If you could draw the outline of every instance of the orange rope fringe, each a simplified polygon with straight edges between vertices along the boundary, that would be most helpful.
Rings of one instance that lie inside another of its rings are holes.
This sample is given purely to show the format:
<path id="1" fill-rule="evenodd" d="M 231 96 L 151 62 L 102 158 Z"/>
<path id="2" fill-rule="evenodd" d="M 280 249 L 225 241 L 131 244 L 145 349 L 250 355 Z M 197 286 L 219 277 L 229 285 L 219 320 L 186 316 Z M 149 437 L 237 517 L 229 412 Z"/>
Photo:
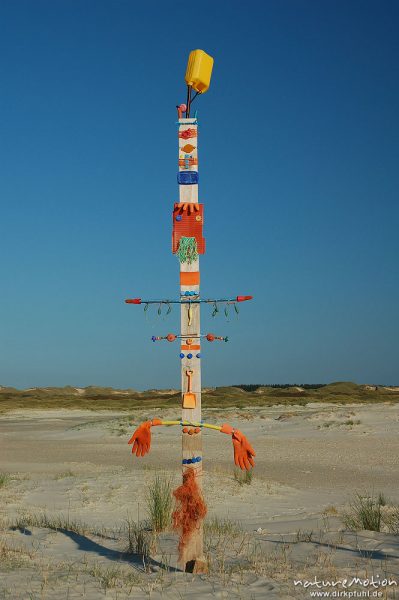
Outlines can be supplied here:
<path id="1" fill-rule="evenodd" d="M 207 507 L 200 491 L 195 478 L 195 474 L 193 469 L 189 468 L 183 474 L 183 484 L 176 489 L 173 493 L 178 505 L 172 515 L 173 521 L 173 528 L 180 531 L 180 536 L 178 548 L 179 554 L 179 560 L 181 560 L 184 548 L 188 542 L 195 529 L 199 526 L 200 522 L 207 515 Z"/>

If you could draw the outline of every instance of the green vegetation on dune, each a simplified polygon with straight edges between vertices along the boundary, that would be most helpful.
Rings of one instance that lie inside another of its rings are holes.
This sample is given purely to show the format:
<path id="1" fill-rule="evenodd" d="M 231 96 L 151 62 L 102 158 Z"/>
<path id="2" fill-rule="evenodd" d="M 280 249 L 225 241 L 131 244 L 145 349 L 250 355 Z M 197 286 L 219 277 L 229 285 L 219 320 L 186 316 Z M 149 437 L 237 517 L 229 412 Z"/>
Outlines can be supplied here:
<path id="1" fill-rule="evenodd" d="M 350 382 L 336 382 L 325 385 L 323 389 L 323 393 L 340 394 L 347 394 L 358 393 L 359 391 L 364 389 L 364 386 L 360 386 L 354 383 Z"/>
<path id="2" fill-rule="evenodd" d="M 26 390 L 18 390 L 14 388 L 0 388 L 0 412 L 18 409 L 52 409 L 117 410 L 130 410 L 146 408 L 174 408 L 180 403 L 180 392 L 176 390 L 151 390 L 140 392 L 131 389 L 121 390 L 91 386 L 83 389 L 68 386 L 61 388 L 34 388 Z M 391 389 L 384 387 L 361 385 L 349 382 L 337 382 L 326 385 L 311 386 L 247 386 L 251 391 L 247 391 L 241 386 L 220 387 L 203 390 L 202 398 L 203 408 L 216 408 L 262 406 L 269 406 L 277 404 L 296 405 L 304 405 L 311 402 L 358 403 L 399 402 L 399 392 L 397 388 Z"/>
<path id="3" fill-rule="evenodd" d="M 257 391 L 282 389 L 295 388 L 299 387 L 305 390 L 310 389 L 317 389 L 326 386 L 328 384 L 265 384 L 241 384 L 233 386 L 233 387 L 241 389 L 248 392 Z"/>

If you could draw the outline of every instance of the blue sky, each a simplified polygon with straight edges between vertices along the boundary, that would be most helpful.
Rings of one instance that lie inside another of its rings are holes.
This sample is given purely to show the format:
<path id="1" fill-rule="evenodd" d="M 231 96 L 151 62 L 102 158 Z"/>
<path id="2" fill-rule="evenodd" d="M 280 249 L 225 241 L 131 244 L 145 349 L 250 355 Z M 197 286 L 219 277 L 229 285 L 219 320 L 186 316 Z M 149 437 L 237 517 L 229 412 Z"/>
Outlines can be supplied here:
<path id="1" fill-rule="evenodd" d="M 211 318 L 205 308 L 202 331 L 231 336 L 228 344 L 207 344 L 203 351 L 203 384 L 352 381 L 398 385 L 399 328 L 398 227 L 399 4 L 395 2 L 289 0 L 186 2 L 3 0 L 0 5 L 0 189 L 1 211 L 0 384 L 21 387 L 53 385 L 104 385 L 139 388 L 179 387 L 179 346 L 166 343 L 152 344 L 149 337 L 179 330 L 178 310 L 160 319 L 153 310 L 146 320 L 140 308 L 123 304 L 126 297 L 175 297 L 178 293 L 178 262 L 170 251 L 170 211 L 177 197 L 175 105 L 185 99 L 184 71 L 189 50 L 202 47 L 216 59 L 211 88 L 197 103 L 200 125 L 200 198 L 205 204 L 206 255 L 201 259 L 202 297 L 254 294 L 254 301 L 243 305 L 238 319 Z"/>

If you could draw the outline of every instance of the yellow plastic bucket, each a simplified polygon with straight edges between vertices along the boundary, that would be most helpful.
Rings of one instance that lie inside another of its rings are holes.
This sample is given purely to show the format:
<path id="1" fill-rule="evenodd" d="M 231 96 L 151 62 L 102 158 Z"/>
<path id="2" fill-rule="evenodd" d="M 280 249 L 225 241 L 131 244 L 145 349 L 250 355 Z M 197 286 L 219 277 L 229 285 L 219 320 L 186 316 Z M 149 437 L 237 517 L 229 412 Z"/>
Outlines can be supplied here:
<path id="1" fill-rule="evenodd" d="M 190 52 L 188 60 L 185 78 L 186 83 L 199 93 L 203 93 L 208 90 L 210 83 L 214 59 L 202 50 L 198 49 Z"/>

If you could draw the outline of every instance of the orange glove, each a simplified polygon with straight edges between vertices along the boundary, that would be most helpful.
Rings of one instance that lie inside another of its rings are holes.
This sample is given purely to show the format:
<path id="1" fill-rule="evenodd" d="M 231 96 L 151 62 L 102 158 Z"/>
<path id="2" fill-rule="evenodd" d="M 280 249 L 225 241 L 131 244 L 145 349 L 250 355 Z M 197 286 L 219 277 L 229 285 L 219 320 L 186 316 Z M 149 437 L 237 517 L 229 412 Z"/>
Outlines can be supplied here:
<path id="1" fill-rule="evenodd" d="M 137 457 L 143 456 L 149 452 L 151 444 L 151 433 L 150 428 L 154 425 L 162 425 L 162 421 L 158 419 L 154 419 L 151 421 L 147 421 L 143 423 L 137 428 L 128 442 L 128 444 L 132 444 L 132 454 L 136 454 Z"/>
<path id="2" fill-rule="evenodd" d="M 239 430 L 235 430 L 232 436 L 233 445 L 234 449 L 234 459 L 236 466 L 238 466 L 243 470 L 249 470 L 255 465 L 253 458 L 255 456 L 255 452 L 251 445 L 247 439 Z"/>
<path id="3" fill-rule="evenodd" d="M 220 431 L 228 435 L 232 435 L 234 431 L 234 428 L 228 424 L 224 423 L 226 424 L 223 424 Z"/>
<path id="4" fill-rule="evenodd" d="M 183 211 L 187 210 L 189 215 L 194 211 L 198 212 L 199 210 L 199 204 L 197 203 L 179 203 L 176 205 L 176 209 L 180 209 L 178 210 Z"/>

